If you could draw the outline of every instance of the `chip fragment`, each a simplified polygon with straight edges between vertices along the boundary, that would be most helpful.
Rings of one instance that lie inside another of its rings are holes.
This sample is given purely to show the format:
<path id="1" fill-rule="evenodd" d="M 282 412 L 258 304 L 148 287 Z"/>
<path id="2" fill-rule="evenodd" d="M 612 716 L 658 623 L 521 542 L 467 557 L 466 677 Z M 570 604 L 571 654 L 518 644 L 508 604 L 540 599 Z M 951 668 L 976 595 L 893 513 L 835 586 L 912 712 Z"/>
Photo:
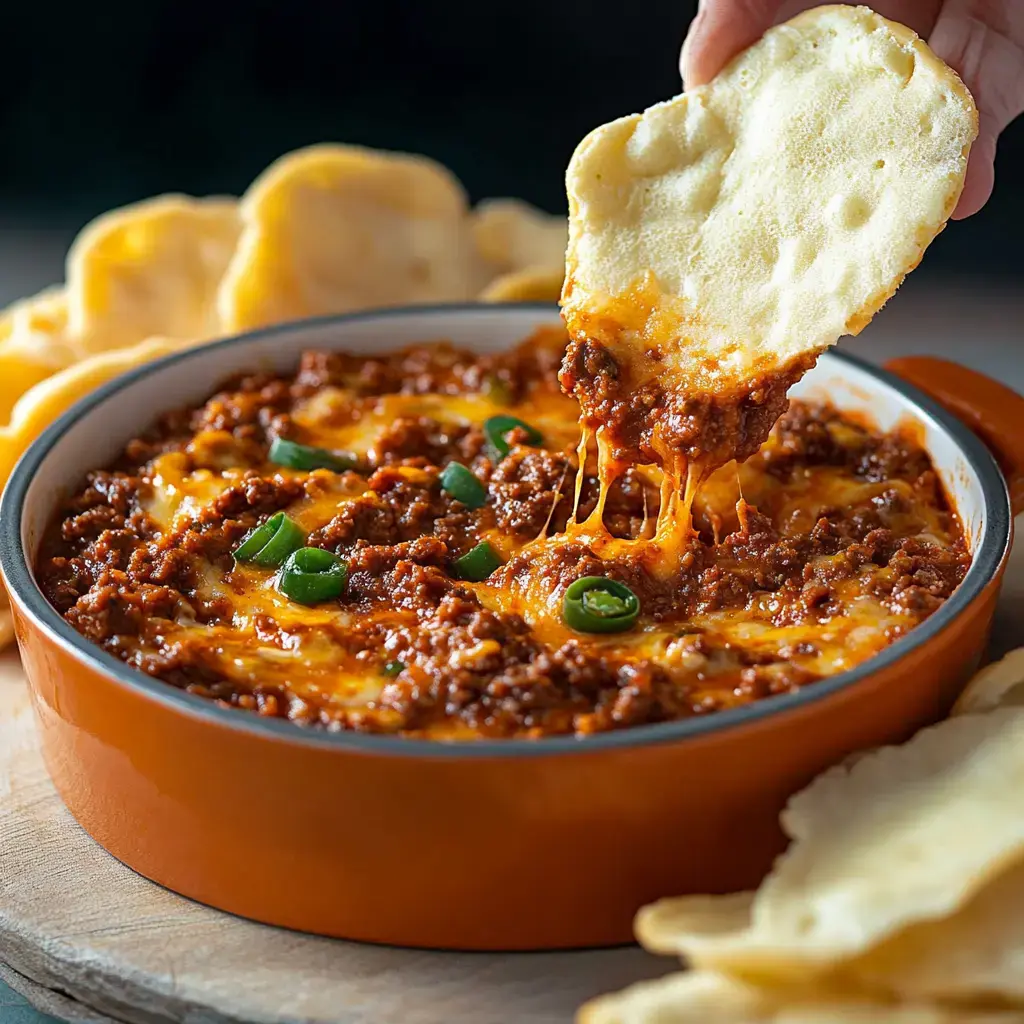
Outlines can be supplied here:
<path id="1" fill-rule="evenodd" d="M 674 973 L 658 980 L 638 983 L 616 994 L 599 998 L 583 1006 L 577 1018 L 580 1024 L 1022 1024 L 1024 1013 L 1010 1011 L 973 1011 L 927 1003 L 898 1004 L 843 994 L 797 989 L 759 989 L 711 972 Z"/>
<path id="2" fill-rule="evenodd" d="M 859 985 L 885 991 L 904 998 L 927 998 L 985 1005 L 1006 1000 L 1024 1006 L 1024 861 L 1019 861 L 982 886 L 959 910 L 945 918 L 913 924 L 844 967 L 840 975 Z"/>
<path id="3" fill-rule="evenodd" d="M 489 303 L 510 302 L 543 302 L 554 303 L 558 301 L 563 280 L 563 273 L 561 269 L 551 270 L 541 267 L 531 267 L 523 270 L 506 273 L 494 279 L 480 294 L 480 301 Z"/>
<path id="4" fill-rule="evenodd" d="M 215 303 L 218 287 L 235 249 L 241 227 L 236 200 L 225 198 L 195 199 L 179 195 L 165 195 L 106 213 L 84 228 L 71 246 L 67 260 L 68 330 L 73 343 L 83 355 L 128 346 L 152 336 L 207 339 L 221 334 Z"/>
<path id="5" fill-rule="evenodd" d="M 756 894 L 663 900 L 639 912 L 636 929 L 642 943 L 654 951 L 679 955 L 692 964 L 769 985 L 837 981 L 923 997 L 1024 995 L 1024 982 L 1005 983 L 995 991 L 1002 962 L 1024 967 L 1024 877 L 1017 868 L 1024 860 L 1024 815 L 1019 814 L 1019 794 L 1024 783 L 1024 711 L 1009 709 L 952 719 L 922 731 L 904 745 L 873 751 L 854 763 L 829 770 L 791 800 L 781 819 L 793 842 Z M 992 928 L 997 907 L 1017 908 L 1022 910 L 998 929 Z M 1001 887 L 995 903 L 989 886 Z M 969 946 L 980 952 L 975 956 L 963 952 Z"/>
<path id="6" fill-rule="evenodd" d="M 958 699 L 952 711 L 953 716 L 986 711 L 999 707 L 1024 705 L 1024 646 L 1009 652 L 1001 659 L 986 666 L 972 678 Z"/>
<path id="7" fill-rule="evenodd" d="M 67 305 L 63 288 L 52 288 L 14 304 L 0 319 L 0 424 L 8 422 L 15 404 L 28 389 L 75 361 L 75 352 L 67 341 Z"/>
<path id="8" fill-rule="evenodd" d="M 471 230 L 477 253 L 492 277 L 536 267 L 564 274 L 566 245 L 568 240 L 568 225 L 566 216 L 551 215 L 521 200 L 508 198 L 482 200 L 473 210 L 471 216 Z"/>
<path id="9" fill-rule="evenodd" d="M 244 231 L 219 291 L 218 306 L 222 328 L 227 334 L 299 318 L 379 307 L 466 300 L 473 292 L 467 199 L 460 184 L 444 167 L 424 157 L 368 150 L 356 146 L 320 145 L 298 151 L 281 158 L 252 183 L 241 202 Z"/>
<path id="10" fill-rule="evenodd" d="M 5 485 L 15 464 L 31 442 L 77 401 L 108 381 L 134 367 L 153 360 L 187 346 L 189 342 L 174 339 L 152 338 L 129 347 L 98 354 L 66 367 L 29 388 L 15 403 L 8 424 L 0 428 L 0 488 Z"/>

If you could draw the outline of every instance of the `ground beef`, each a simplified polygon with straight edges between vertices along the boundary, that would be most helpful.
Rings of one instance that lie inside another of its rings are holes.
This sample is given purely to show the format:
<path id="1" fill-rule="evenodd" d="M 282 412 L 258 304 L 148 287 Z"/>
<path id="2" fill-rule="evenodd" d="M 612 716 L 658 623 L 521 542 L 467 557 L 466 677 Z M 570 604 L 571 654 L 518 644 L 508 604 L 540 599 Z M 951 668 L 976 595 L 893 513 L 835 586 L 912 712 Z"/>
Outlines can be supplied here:
<path id="1" fill-rule="evenodd" d="M 907 434 L 880 435 L 826 407 L 794 402 L 732 486 L 727 469 L 700 511 L 698 535 L 654 540 L 660 497 L 656 477 L 635 466 L 619 473 L 605 498 L 603 530 L 573 526 L 578 466 L 574 428 L 578 410 L 556 387 L 565 339 L 550 332 L 502 355 L 482 357 L 447 346 L 416 346 L 388 357 L 306 352 L 295 375 L 239 374 L 199 407 L 171 412 L 126 447 L 111 469 L 92 472 L 56 518 L 41 547 L 36 572 L 49 601 L 82 635 L 141 671 L 228 707 L 321 729 L 456 737 L 580 735 L 700 715 L 814 684 L 820 625 L 835 629 L 857 598 L 875 601 L 887 639 L 896 639 L 943 605 L 962 580 L 971 558 L 925 451 Z M 350 470 L 295 471 L 268 463 L 268 447 L 277 436 L 330 448 L 384 395 L 457 395 L 492 414 L 495 408 L 529 419 L 533 402 L 542 411 L 545 440 L 535 445 L 522 429 L 507 433 L 508 453 L 490 447 L 482 422 L 401 413 L 382 425 Z M 308 545 L 329 550 L 348 563 L 343 595 L 304 614 L 287 602 L 249 598 L 276 593 L 273 571 L 238 567 L 232 555 L 246 534 L 280 510 L 300 523 Z M 630 392 L 606 349 L 585 346 L 570 353 L 562 377 L 593 382 L 592 396 L 612 418 L 618 454 L 653 456 L 647 431 L 658 406 L 652 393 Z M 605 576 L 625 584 L 638 597 L 653 648 L 635 626 L 625 647 L 571 632 L 560 622 L 560 602 L 570 583 L 584 576 Z M 755 437 L 785 403 L 765 394 L 731 409 L 732 425 Z M 465 504 L 441 486 L 442 470 L 454 459 L 481 483 L 484 502 Z M 482 542 L 492 545 L 502 564 L 483 585 L 464 579 L 463 557 Z M 747 644 L 725 629 L 730 621 L 790 630 L 775 646 Z M 596 508 L 598 493 L 592 460 L 583 471 L 575 520 L 583 523 Z M 303 409 L 328 387 L 321 441 Z M 679 407 L 681 432 L 709 430 L 701 408 Z M 342 676 L 366 681 L 367 696 L 346 699 L 331 689 Z M 197 494 L 167 513 L 168 476 Z M 553 610 L 554 627 L 530 619 L 538 606 Z"/>

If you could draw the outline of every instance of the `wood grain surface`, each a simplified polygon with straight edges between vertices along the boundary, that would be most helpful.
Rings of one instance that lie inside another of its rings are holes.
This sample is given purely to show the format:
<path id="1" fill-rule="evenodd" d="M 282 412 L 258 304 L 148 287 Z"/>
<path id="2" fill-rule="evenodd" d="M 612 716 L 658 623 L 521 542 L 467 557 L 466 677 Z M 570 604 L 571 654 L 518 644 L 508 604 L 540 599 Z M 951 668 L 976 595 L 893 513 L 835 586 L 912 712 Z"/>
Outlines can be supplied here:
<path id="1" fill-rule="evenodd" d="M 101 1014 L 57 991 L 40 986 L 21 975 L 5 964 L 0 963 L 0 981 L 13 993 L 24 998 L 31 1005 L 22 1005 L 20 1014 L 16 1014 L 12 1024 L 20 1024 L 20 1017 L 24 1013 L 27 1023 L 29 1016 L 32 1024 L 42 1021 L 58 1020 L 76 1024 L 118 1024 L 114 1019 Z M 0 1018 L 6 1023 L 9 1018 L 4 1015 L 4 1001 L 0 997 Z M 46 1014 L 44 1019 L 38 1014 Z"/>

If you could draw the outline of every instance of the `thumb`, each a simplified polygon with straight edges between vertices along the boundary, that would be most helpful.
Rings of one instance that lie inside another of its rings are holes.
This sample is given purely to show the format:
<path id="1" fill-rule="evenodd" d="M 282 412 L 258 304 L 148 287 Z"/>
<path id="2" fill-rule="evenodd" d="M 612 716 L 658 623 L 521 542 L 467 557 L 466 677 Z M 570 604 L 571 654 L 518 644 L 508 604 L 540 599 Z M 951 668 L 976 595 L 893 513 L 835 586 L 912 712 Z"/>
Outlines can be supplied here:
<path id="1" fill-rule="evenodd" d="M 682 49 L 680 66 L 685 90 L 708 82 L 733 57 L 759 39 L 773 23 L 783 0 L 700 0 L 698 12 L 691 24 Z"/>
<path id="2" fill-rule="evenodd" d="M 983 207 L 993 188 L 996 141 L 1006 126 L 1024 111 L 1024 5 L 1015 0 L 947 0 L 928 42 L 936 54 L 958 72 L 974 97 L 979 113 L 979 135 L 971 150 L 965 186 L 954 216 L 957 220 L 971 215 Z"/>

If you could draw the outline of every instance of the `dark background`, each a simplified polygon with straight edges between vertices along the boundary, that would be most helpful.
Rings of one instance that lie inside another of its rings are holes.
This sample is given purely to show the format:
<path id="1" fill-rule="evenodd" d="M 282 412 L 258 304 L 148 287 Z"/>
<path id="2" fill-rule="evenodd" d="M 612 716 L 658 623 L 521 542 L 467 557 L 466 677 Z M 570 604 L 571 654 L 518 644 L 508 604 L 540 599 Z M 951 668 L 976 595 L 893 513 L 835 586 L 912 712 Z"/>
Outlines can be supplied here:
<path id="1" fill-rule="evenodd" d="M 520 0 L 515 3 L 394 2 L 183 0 L 119 0 L 97 4 L 19 3 L 4 10 L 4 87 L 0 96 L 0 229 L 47 228 L 67 236 L 102 210 L 163 191 L 239 193 L 268 162 L 289 149 L 327 139 L 428 153 L 454 169 L 475 199 L 490 195 L 519 195 L 553 211 L 564 208 L 562 172 L 575 143 L 593 126 L 678 92 L 677 53 L 696 3 L 677 0 Z M 996 193 L 985 212 L 940 237 L 919 273 L 924 276 L 971 275 L 995 283 L 1024 282 L 1024 123 L 1018 122 L 1003 136 Z"/>

